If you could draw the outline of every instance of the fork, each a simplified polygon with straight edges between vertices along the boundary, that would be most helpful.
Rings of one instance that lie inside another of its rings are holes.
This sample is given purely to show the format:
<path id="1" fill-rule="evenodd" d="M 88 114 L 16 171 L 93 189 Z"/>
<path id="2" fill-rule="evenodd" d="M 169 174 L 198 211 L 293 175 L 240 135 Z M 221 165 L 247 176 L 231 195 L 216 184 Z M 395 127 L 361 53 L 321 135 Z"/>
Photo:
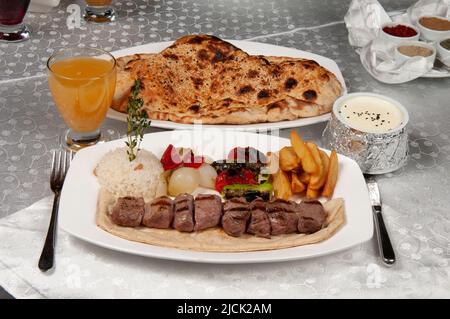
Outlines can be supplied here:
<path id="1" fill-rule="evenodd" d="M 65 150 L 53 151 L 52 168 L 50 182 L 51 189 L 55 195 L 54 198 L 53 207 L 47 235 L 43 249 L 38 264 L 40 270 L 45 272 L 53 267 L 54 261 L 54 251 L 56 232 L 56 228 L 60 196 L 66 174 L 70 165 L 71 160 L 74 152 Z"/>

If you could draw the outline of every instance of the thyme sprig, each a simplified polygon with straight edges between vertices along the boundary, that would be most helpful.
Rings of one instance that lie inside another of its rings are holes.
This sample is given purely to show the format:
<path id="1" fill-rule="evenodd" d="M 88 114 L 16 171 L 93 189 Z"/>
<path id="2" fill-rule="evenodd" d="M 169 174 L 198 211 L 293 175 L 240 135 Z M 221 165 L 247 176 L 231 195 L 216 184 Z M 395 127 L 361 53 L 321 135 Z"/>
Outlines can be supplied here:
<path id="1" fill-rule="evenodd" d="M 132 87 L 130 96 L 128 100 L 127 109 L 128 116 L 127 117 L 127 140 L 125 143 L 128 148 L 127 153 L 130 163 L 136 158 L 137 154 L 140 149 L 140 144 L 143 138 L 144 130 L 150 126 L 150 121 L 145 110 L 143 110 L 143 99 L 139 97 L 139 93 L 141 88 L 141 80 L 137 79 Z"/>

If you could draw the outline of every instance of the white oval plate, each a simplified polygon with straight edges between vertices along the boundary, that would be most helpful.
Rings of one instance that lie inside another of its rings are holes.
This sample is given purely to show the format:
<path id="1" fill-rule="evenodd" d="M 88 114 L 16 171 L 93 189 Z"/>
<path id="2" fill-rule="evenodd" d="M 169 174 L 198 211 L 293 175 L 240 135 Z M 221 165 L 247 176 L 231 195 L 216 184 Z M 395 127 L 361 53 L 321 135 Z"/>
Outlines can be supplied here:
<path id="1" fill-rule="evenodd" d="M 226 40 L 237 47 L 252 55 L 285 56 L 299 58 L 312 59 L 336 75 L 343 88 L 343 95 L 347 92 L 345 81 L 339 68 L 336 62 L 326 57 L 308 52 L 290 48 L 261 43 L 255 42 L 231 40 Z M 223 129 L 239 127 L 244 130 L 252 131 L 274 129 L 282 129 L 309 125 L 327 121 L 330 117 L 330 112 L 319 116 L 307 118 L 303 118 L 290 121 L 286 121 L 263 123 L 239 125 L 202 125 L 206 128 L 219 128 Z M 111 53 L 115 58 L 138 53 L 158 53 L 174 43 L 173 41 L 167 42 L 151 43 L 139 46 L 132 47 L 112 52 Z M 195 125 L 166 121 L 152 120 L 151 126 L 166 129 L 193 129 Z M 107 113 L 108 118 L 124 121 L 126 121 L 126 114 L 121 113 L 111 109 Z"/>
<path id="2" fill-rule="evenodd" d="M 266 251 L 237 253 L 220 253 L 183 250 L 150 245 L 129 241 L 113 235 L 97 227 L 95 220 L 97 199 L 99 188 L 97 180 L 93 173 L 94 168 L 105 153 L 117 147 L 125 146 L 123 140 L 116 140 L 81 150 L 76 155 L 67 174 L 61 196 L 58 226 L 74 236 L 99 246 L 127 253 L 164 259 L 206 263 L 255 263 L 284 261 L 308 258 L 334 253 L 356 245 L 368 240 L 372 237 L 373 229 L 372 213 L 365 181 L 358 165 L 352 160 L 339 154 L 339 176 L 335 191 L 334 197 L 342 197 L 345 201 L 345 211 L 346 221 L 342 228 L 330 238 L 320 243 L 286 249 Z M 199 154 L 207 155 L 214 159 L 220 159 L 225 158 L 228 151 L 234 146 L 257 146 L 262 152 L 273 151 L 278 151 L 280 147 L 291 145 L 288 139 L 261 134 L 214 130 L 209 130 L 201 133 L 191 130 L 186 131 L 171 131 L 146 134 L 142 143 L 142 148 L 152 151 L 159 158 L 169 143 L 179 146 L 192 147 Z"/>

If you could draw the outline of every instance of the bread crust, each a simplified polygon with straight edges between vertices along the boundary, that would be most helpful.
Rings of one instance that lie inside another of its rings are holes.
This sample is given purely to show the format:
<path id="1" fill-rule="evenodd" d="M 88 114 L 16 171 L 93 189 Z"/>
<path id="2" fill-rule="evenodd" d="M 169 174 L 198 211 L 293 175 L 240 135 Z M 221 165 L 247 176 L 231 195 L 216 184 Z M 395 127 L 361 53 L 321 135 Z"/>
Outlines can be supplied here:
<path id="1" fill-rule="evenodd" d="M 311 60 L 286 57 L 253 56 L 218 38 L 206 35 L 193 35 L 180 38 L 174 44 L 157 54 L 137 54 L 119 58 L 117 82 L 112 108 L 121 112 L 126 112 L 126 105 L 134 80 L 140 77 L 142 85 L 140 95 L 144 101 L 144 107 L 150 119 L 171 121 L 190 124 L 196 122 L 207 124 L 245 124 L 282 121 L 317 116 L 331 111 L 333 103 L 342 94 L 342 86 L 333 73 Z"/>

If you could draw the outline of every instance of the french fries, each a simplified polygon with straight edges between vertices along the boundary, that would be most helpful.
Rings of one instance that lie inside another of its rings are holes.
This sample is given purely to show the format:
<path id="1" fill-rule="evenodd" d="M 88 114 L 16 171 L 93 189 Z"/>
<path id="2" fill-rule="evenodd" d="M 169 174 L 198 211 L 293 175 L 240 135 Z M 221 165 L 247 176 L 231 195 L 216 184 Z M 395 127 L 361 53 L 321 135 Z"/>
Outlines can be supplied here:
<path id="1" fill-rule="evenodd" d="M 324 187 L 322 194 L 324 196 L 330 198 L 332 197 L 337 181 L 338 175 L 338 162 L 337 155 L 335 150 L 333 150 L 330 155 L 329 168 L 326 181 Z"/>
<path id="2" fill-rule="evenodd" d="M 338 175 L 338 157 L 334 149 L 329 156 L 312 142 L 305 142 L 295 131 L 291 131 L 290 139 L 291 141 L 291 146 L 284 147 L 276 154 L 272 153 L 268 154 L 270 160 L 269 165 L 271 174 L 275 198 L 288 199 L 294 194 L 301 194 L 307 198 L 316 199 L 322 196 L 330 198 L 332 197 L 337 181 Z M 274 162 L 279 160 L 278 166 Z"/>
<path id="3" fill-rule="evenodd" d="M 293 170 L 298 167 L 299 161 L 299 159 L 296 154 L 292 147 L 283 147 L 280 151 L 279 153 L 280 167 L 283 171 L 289 171 Z"/>
<path id="4" fill-rule="evenodd" d="M 268 164 L 267 166 L 268 174 L 274 174 L 278 172 L 279 168 L 279 158 L 276 154 L 272 152 L 268 152 L 267 155 Z"/>
<path id="5" fill-rule="evenodd" d="M 272 183 L 274 190 L 274 194 L 276 198 L 279 198 L 287 200 L 292 196 L 292 193 L 291 184 L 288 177 L 287 173 L 280 169 L 278 172 L 273 175 L 272 176 Z"/>
<path id="6" fill-rule="evenodd" d="M 292 173 L 291 178 L 291 188 L 293 193 L 301 193 L 305 191 L 306 190 L 306 186 L 300 181 L 296 173 Z"/>
<path id="7" fill-rule="evenodd" d="M 303 183 L 305 185 L 309 184 L 309 183 L 311 176 L 309 173 L 303 172 L 299 175 L 298 174 L 298 178 L 302 184 Z"/>
<path id="8" fill-rule="evenodd" d="M 291 131 L 291 143 L 294 150 L 297 155 L 300 159 L 302 163 L 302 167 L 304 171 L 312 174 L 313 173 L 317 172 L 318 168 L 318 164 L 315 162 L 313 157 L 309 149 L 301 138 L 295 131 Z"/>
<path id="9" fill-rule="evenodd" d="M 318 146 L 311 142 L 307 142 L 309 143 L 306 143 L 312 155 L 314 160 L 316 163 L 318 167 L 317 171 L 311 175 L 311 178 L 308 187 L 312 189 L 319 190 L 323 185 L 325 181 L 324 176 L 323 178 L 324 173 L 324 169 L 319 151 L 317 147 Z"/>
<path id="10" fill-rule="evenodd" d="M 313 189 L 309 187 L 307 188 L 306 197 L 310 199 L 315 199 L 319 197 L 320 195 L 320 190 Z"/>

